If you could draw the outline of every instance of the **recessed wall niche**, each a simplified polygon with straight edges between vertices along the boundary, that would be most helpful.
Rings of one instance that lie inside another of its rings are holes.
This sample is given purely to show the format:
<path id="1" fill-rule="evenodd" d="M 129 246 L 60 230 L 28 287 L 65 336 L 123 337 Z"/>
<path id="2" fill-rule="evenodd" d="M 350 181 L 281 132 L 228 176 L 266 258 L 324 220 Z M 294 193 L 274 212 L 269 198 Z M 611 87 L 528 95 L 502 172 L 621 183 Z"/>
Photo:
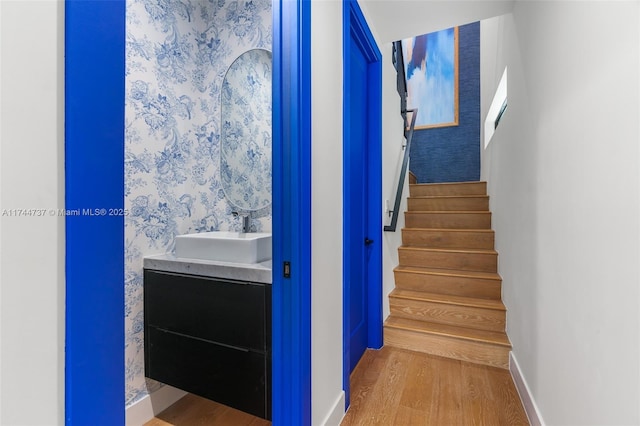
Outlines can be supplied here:
<path id="1" fill-rule="evenodd" d="M 495 93 L 484 124 L 484 147 L 487 148 L 499 124 L 502 119 L 507 108 L 507 67 L 505 67 L 504 71 Z"/>

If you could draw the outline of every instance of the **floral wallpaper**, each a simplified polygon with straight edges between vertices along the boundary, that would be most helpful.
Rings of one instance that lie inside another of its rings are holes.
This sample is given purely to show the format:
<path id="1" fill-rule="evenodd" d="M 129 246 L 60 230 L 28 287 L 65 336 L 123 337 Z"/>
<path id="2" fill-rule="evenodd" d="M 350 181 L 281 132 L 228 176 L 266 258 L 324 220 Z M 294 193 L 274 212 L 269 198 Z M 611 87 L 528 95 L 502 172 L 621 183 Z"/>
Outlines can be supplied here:
<path id="1" fill-rule="evenodd" d="M 228 0 L 127 0 L 126 28 L 125 187 L 125 208 L 129 210 L 125 222 L 125 403 L 129 406 L 158 389 L 162 384 L 144 378 L 142 256 L 173 251 L 174 236 L 189 233 L 217 230 L 241 230 L 241 218 L 232 217 L 233 207 L 225 196 L 220 179 L 221 92 L 226 71 L 238 56 L 250 49 L 259 48 L 271 50 L 272 40 L 271 0 L 232 1 Z M 252 227 L 256 231 L 271 232 L 271 208 L 266 207 L 253 213 Z"/>

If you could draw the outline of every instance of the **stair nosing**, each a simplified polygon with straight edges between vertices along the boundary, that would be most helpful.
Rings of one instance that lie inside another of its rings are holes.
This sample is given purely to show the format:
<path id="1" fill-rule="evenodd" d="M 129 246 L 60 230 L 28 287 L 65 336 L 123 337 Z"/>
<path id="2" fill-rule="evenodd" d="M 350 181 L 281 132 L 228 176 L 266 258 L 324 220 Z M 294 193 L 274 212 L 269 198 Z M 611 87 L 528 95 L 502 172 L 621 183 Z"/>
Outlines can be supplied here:
<path id="1" fill-rule="evenodd" d="M 410 196 L 406 198 L 411 199 L 432 199 L 439 198 L 437 199 L 444 198 L 479 198 L 488 199 L 490 195 L 472 194 L 462 194 L 460 195 L 424 195 Z"/>
<path id="2" fill-rule="evenodd" d="M 432 186 L 444 186 L 465 185 L 485 185 L 488 183 L 485 181 L 463 181 L 461 182 L 440 182 L 420 183 L 412 184 L 410 185 Z"/>
<path id="3" fill-rule="evenodd" d="M 485 249 L 463 248 L 437 248 L 422 246 L 418 246 L 404 245 L 404 244 L 400 246 L 399 245 L 398 250 L 402 249 L 405 250 L 416 250 L 434 252 L 458 253 L 465 254 L 479 254 L 498 255 L 497 251 L 493 249 Z"/>
<path id="4" fill-rule="evenodd" d="M 459 296 L 447 294 L 427 292 L 394 288 L 394 290 L 389 294 L 389 298 L 394 298 L 406 300 L 422 301 L 427 302 L 465 307 L 491 310 L 495 311 L 506 312 L 506 308 L 501 300 L 495 299 L 486 299 L 473 297 Z M 415 293 L 415 295 L 411 294 L 406 293 Z"/>
<path id="5" fill-rule="evenodd" d="M 412 266 L 403 265 L 399 265 L 394 268 L 394 272 L 423 274 L 428 275 L 449 276 L 454 277 L 476 279 L 485 279 L 497 281 L 502 281 L 501 277 L 497 272 L 475 271 L 440 268 L 432 268 Z"/>
<path id="6" fill-rule="evenodd" d="M 441 232 L 443 231 L 450 232 L 472 232 L 491 233 L 495 233 L 494 229 L 480 228 L 436 228 L 414 227 L 406 227 L 406 226 L 402 228 L 402 231 L 408 231 L 421 230 Z"/>
<path id="7" fill-rule="evenodd" d="M 419 333 L 430 334 L 468 341 L 490 344 L 507 348 L 512 348 L 511 344 L 506 333 L 494 332 L 458 326 L 451 326 L 425 321 L 414 320 L 389 316 L 385 322 L 385 327 L 414 332 Z M 458 331 L 466 332 L 469 334 L 455 334 L 453 330 Z M 498 339 L 497 335 L 505 338 L 503 339 Z M 440 328 L 440 330 L 434 329 L 432 327 Z M 495 337 L 492 340 L 491 336 Z"/>
<path id="8" fill-rule="evenodd" d="M 407 210 L 404 214 L 481 214 L 485 215 L 487 214 L 491 214 L 491 210 Z"/>

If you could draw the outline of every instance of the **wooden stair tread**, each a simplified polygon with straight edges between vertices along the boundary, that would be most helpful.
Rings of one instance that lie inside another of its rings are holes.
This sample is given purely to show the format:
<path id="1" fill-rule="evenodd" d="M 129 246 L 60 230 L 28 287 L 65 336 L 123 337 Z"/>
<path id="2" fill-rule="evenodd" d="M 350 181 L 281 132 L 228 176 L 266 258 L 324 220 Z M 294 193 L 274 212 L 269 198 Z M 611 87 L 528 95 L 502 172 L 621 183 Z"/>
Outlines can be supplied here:
<path id="1" fill-rule="evenodd" d="M 487 195 L 468 195 L 462 194 L 464 195 L 424 195 L 410 196 L 407 198 L 416 199 L 438 199 L 459 198 L 481 198 L 486 199 L 490 197 Z"/>
<path id="2" fill-rule="evenodd" d="M 496 232 L 492 229 L 482 228 L 427 228 L 420 226 L 406 226 L 401 230 L 406 231 L 424 231 L 447 232 L 458 232 L 462 233 L 477 232 L 481 232 L 489 234 Z"/>
<path id="3" fill-rule="evenodd" d="M 426 210 L 413 210 L 405 211 L 405 227 L 412 228 L 418 227 L 421 228 L 436 228 L 459 229 L 491 229 L 492 213 L 487 210 Z"/>
<path id="4" fill-rule="evenodd" d="M 469 215 L 474 214 L 487 215 L 491 215 L 491 212 L 488 210 L 412 210 L 404 212 L 407 214 L 448 214 L 446 215 L 460 214 Z"/>
<path id="5" fill-rule="evenodd" d="M 453 338 L 484 343 L 510 348 L 511 345 L 505 333 L 460 327 L 428 322 L 395 317 L 393 315 L 388 317 L 385 323 L 385 327 L 394 328 L 421 333 L 432 334 Z"/>
<path id="6" fill-rule="evenodd" d="M 432 293 L 395 288 L 389 295 L 390 298 L 395 298 L 408 299 L 418 301 L 430 302 L 454 305 L 487 309 L 502 311 L 506 311 L 504 304 L 499 300 L 459 296 L 446 294 Z"/>
<path id="7" fill-rule="evenodd" d="M 484 254 L 497 255 L 497 251 L 489 249 L 463 248 L 440 248 L 420 246 L 412 246 L 402 245 L 398 249 L 419 251 L 428 252 L 453 253 L 472 254 Z"/>
<path id="8" fill-rule="evenodd" d="M 435 231 L 439 232 L 464 233 L 474 232 L 481 233 L 494 233 L 495 231 L 491 229 L 481 228 L 473 229 L 475 228 L 435 228 L 413 227 L 405 227 L 401 229 L 404 231 Z"/>
<path id="9" fill-rule="evenodd" d="M 407 198 L 407 211 L 477 211 L 490 211 L 489 206 L 489 196 L 485 195 L 445 195 L 413 194 Z"/>
<path id="10" fill-rule="evenodd" d="M 501 281 L 501 278 L 499 274 L 492 272 L 475 271 L 457 270 L 437 268 L 410 266 L 404 266 L 400 265 L 394 268 L 394 272 L 402 272 L 435 275 L 469 278 L 480 278 Z"/>
<path id="11" fill-rule="evenodd" d="M 464 181 L 460 182 L 443 182 L 427 183 L 423 183 L 411 184 L 413 185 L 429 187 L 429 186 L 434 187 L 458 186 L 465 185 L 484 185 L 487 183 L 484 181 Z"/>
<path id="12" fill-rule="evenodd" d="M 401 229 L 402 239 L 404 246 L 432 247 L 447 248 L 464 248 L 495 249 L 495 232 L 489 228 L 482 228 L 478 229 L 470 228 L 448 228 L 434 227 L 430 228 L 426 227 L 422 223 L 422 227 L 412 227 L 406 226 Z"/>
<path id="13" fill-rule="evenodd" d="M 460 182 L 438 183 L 426 183 L 410 184 L 409 187 L 410 195 L 487 195 L 487 186 L 485 181 L 474 181 L 472 182 Z"/>

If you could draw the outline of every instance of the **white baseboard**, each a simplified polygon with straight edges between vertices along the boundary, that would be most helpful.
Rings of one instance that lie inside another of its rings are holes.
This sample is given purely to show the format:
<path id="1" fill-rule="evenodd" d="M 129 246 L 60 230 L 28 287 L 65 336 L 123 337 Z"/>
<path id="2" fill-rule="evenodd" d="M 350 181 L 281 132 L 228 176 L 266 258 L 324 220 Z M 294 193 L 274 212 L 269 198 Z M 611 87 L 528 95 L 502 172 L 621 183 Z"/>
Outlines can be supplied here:
<path id="1" fill-rule="evenodd" d="M 332 408 L 321 423 L 322 426 L 339 426 L 345 414 L 345 395 L 344 391 L 341 391 Z"/>
<path id="2" fill-rule="evenodd" d="M 528 385 L 522 373 L 522 372 L 513 352 L 510 352 L 510 358 L 509 369 L 517 390 L 523 403 L 523 405 L 531 426 L 545 426 L 545 424 Z"/>
<path id="3" fill-rule="evenodd" d="M 186 395 L 188 393 L 171 386 L 165 385 L 152 394 L 143 398 L 126 408 L 126 426 L 141 426 L 147 422 Z"/>

